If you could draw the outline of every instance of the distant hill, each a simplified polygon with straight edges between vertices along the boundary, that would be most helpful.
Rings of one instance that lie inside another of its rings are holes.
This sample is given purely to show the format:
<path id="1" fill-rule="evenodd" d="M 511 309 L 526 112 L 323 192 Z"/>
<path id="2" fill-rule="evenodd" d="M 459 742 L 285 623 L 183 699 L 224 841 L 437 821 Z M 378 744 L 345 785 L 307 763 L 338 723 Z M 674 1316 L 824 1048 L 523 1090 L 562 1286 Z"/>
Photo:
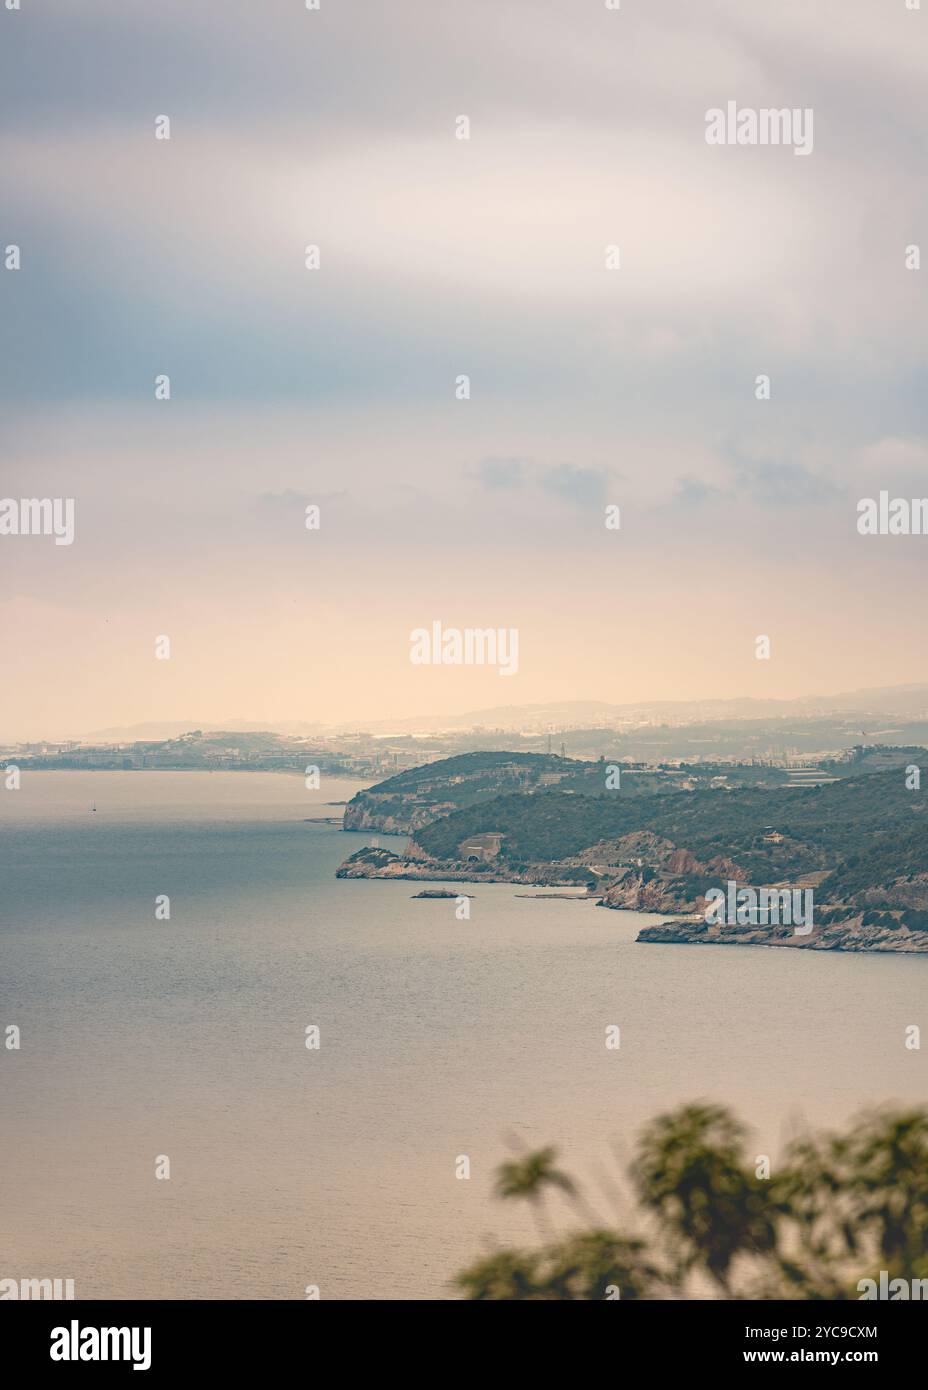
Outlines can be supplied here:
<path id="1" fill-rule="evenodd" d="M 241 720 L 217 721 L 178 720 L 174 721 L 154 721 L 101 729 L 83 736 L 81 742 L 89 744 L 130 744 L 135 742 L 172 740 L 196 731 L 206 731 L 218 737 L 217 731 L 228 733 L 269 733 L 311 737 L 319 733 L 323 726 L 317 723 L 294 722 L 282 724 Z"/>
<path id="2" fill-rule="evenodd" d="M 607 762 L 564 758 L 551 754 L 476 751 L 447 758 L 409 769 L 357 794 L 346 807 L 343 829 L 355 831 L 413 832 L 453 812 L 480 806 L 509 793 L 524 795 L 551 788 L 588 797 L 608 796 Z M 622 764 L 620 772 L 623 799 L 671 793 L 716 784 L 735 786 L 757 782 L 773 787 L 789 780 L 785 771 L 766 767 L 705 765 L 651 768 Z"/>
<path id="3" fill-rule="evenodd" d="M 416 830 L 442 815 L 492 799 L 508 792 L 527 792 L 545 784 L 557 785 L 567 780 L 585 777 L 590 764 L 543 754 L 480 751 L 451 757 L 406 770 L 356 795 L 345 809 L 344 830 L 380 830 L 393 834 Z"/>

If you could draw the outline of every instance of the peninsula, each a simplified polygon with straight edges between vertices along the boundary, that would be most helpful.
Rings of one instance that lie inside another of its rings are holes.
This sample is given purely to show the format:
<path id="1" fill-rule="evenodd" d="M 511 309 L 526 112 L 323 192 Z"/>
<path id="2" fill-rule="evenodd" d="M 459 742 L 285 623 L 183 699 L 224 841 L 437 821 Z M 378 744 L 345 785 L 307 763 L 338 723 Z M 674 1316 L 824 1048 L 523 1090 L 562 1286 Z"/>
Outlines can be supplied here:
<path id="1" fill-rule="evenodd" d="M 440 761 L 359 793 L 345 809 L 345 829 L 410 830 L 403 852 L 368 845 L 346 858 L 337 877 L 507 883 L 582 888 L 602 907 L 671 914 L 678 920 L 643 929 L 638 940 L 651 943 L 788 945 L 800 949 L 928 953 L 928 823 L 916 757 L 928 758 L 924 749 L 870 749 L 792 785 L 774 769 L 746 765 L 620 768 L 618 778 L 602 765 L 553 757 L 526 764 L 510 755 L 473 755 Z M 814 892 L 813 930 L 802 936 L 768 925 L 710 926 L 705 921 L 706 898 L 728 882 Z"/>

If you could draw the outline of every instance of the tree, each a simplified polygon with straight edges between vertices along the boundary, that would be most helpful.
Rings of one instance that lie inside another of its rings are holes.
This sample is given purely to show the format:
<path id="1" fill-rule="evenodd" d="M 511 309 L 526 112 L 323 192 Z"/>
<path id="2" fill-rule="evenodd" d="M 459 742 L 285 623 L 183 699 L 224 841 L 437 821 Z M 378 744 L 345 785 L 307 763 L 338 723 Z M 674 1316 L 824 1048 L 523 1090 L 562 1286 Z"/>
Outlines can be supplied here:
<path id="1" fill-rule="evenodd" d="M 771 1179 L 759 1179 L 745 1154 L 746 1129 L 726 1108 L 696 1102 L 654 1119 L 641 1133 L 630 1175 L 648 1237 L 607 1229 L 585 1203 L 574 1180 L 555 1166 L 556 1150 L 550 1146 L 500 1165 L 495 1192 L 501 1199 L 526 1199 L 535 1215 L 543 1243 L 538 1250 L 498 1250 L 459 1273 L 454 1283 L 469 1299 L 542 1299 L 663 1298 L 714 1289 L 724 1298 L 857 1299 L 859 1282 L 886 1270 L 891 1280 L 928 1278 L 928 1109 L 886 1110 L 863 1114 L 845 1133 L 803 1136 L 790 1145 Z M 542 1221 L 543 1197 L 552 1188 L 568 1195 L 588 1225 L 556 1239 Z"/>
<path id="2" fill-rule="evenodd" d="M 541 1209 L 545 1191 L 549 1188 L 559 1189 L 570 1195 L 577 1193 L 575 1185 L 570 1177 L 555 1167 L 556 1150 L 551 1146 L 529 1153 L 525 1157 L 502 1164 L 498 1169 L 495 1190 L 498 1197 L 505 1200 L 518 1199 L 526 1200 L 540 1229 L 544 1232 L 544 1225 Z"/>
<path id="3" fill-rule="evenodd" d="M 776 1230 L 768 1182 L 757 1179 L 746 1169 L 742 1154 L 745 1130 L 723 1107 L 693 1104 L 655 1120 L 643 1133 L 632 1175 L 642 1206 L 654 1211 L 677 1253 L 673 1275 L 677 1282 L 695 1266 L 702 1264 L 726 1296 L 730 1296 L 729 1277 L 734 1258 L 741 1253 L 769 1253 L 776 1244 Z"/>

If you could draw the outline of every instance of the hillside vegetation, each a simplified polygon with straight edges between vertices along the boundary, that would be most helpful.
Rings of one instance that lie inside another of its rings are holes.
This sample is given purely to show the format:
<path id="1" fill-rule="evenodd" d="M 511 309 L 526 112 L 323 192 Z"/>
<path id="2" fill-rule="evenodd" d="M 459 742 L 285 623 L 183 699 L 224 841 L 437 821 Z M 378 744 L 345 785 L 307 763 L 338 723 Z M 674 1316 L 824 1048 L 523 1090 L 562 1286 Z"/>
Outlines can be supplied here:
<path id="1" fill-rule="evenodd" d="M 577 856 L 592 846 L 646 830 L 706 861 L 720 856 L 735 860 L 753 882 L 844 866 L 849 886 L 865 887 L 872 872 L 883 882 L 887 874 L 916 873 L 928 870 L 928 849 L 922 792 L 906 790 L 904 779 L 896 770 L 843 779 L 817 787 L 705 789 L 630 800 L 622 790 L 596 798 L 555 790 L 530 796 L 507 796 L 445 816 L 416 833 L 416 842 L 427 855 L 454 860 L 461 843 L 488 831 L 502 836 L 498 858 L 503 864 L 556 862 Z M 775 843 L 764 841 L 770 833 L 782 837 Z"/>
<path id="2" fill-rule="evenodd" d="M 620 767 L 621 793 L 625 800 L 654 795 L 665 795 L 715 784 L 733 787 L 759 783 L 774 788 L 788 781 L 785 771 L 762 765 L 702 764 L 650 767 L 573 759 L 543 753 L 483 752 L 463 754 L 406 770 L 355 795 L 346 808 L 343 827 L 347 830 L 382 830 L 389 833 L 413 832 L 447 814 L 488 803 L 502 796 L 545 792 L 552 789 L 595 798 L 615 795 L 607 786 L 608 767 Z"/>

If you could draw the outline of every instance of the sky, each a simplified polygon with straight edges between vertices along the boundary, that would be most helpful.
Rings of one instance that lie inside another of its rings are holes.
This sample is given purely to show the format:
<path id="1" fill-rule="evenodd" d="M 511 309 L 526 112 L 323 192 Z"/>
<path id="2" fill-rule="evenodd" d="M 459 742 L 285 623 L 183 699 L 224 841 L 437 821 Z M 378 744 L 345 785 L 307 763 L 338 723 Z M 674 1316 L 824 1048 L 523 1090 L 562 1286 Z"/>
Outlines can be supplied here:
<path id="1" fill-rule="evenodd" d="M 0 535 L 0 740 L 54 738 L 151 720 L 361 722 L 513 703 L 795 696 L 928 679 L 922 610 L 928 536 L 857 534 L 861 498 L 928 495 L 926 269 L 907 269 L 907 247 L 927 249 L 928 13 L 898 0 L 623 0 L 617 11 L 596 0 L 394 0 L 390 3 L 217 0 L 21 0 L 20 11 L 0 10 L 0 257 L 18 245 L 20 269 L 0 268 L 0 498 L 74 498 L 74 544 L 45 535 Z M 736 105 L 813 110 L 813 149 L 706 143 L 707 111 Z M 411 631 L 447 627 L 517 629 L 519 669 L 411 663 Z M 619 506 L 620 529 L 605 528 L 606 507 Z M 306 246 L 319 246 L 319 269 L 306 269 Z M 757 636 L 770 637 L 770 659 L 757 660 Z M 320 507 L 319 530 L 305 527 L 308 505 Z M 170 399 L 156 399 L 155 381 L 170 377 Z"/>

